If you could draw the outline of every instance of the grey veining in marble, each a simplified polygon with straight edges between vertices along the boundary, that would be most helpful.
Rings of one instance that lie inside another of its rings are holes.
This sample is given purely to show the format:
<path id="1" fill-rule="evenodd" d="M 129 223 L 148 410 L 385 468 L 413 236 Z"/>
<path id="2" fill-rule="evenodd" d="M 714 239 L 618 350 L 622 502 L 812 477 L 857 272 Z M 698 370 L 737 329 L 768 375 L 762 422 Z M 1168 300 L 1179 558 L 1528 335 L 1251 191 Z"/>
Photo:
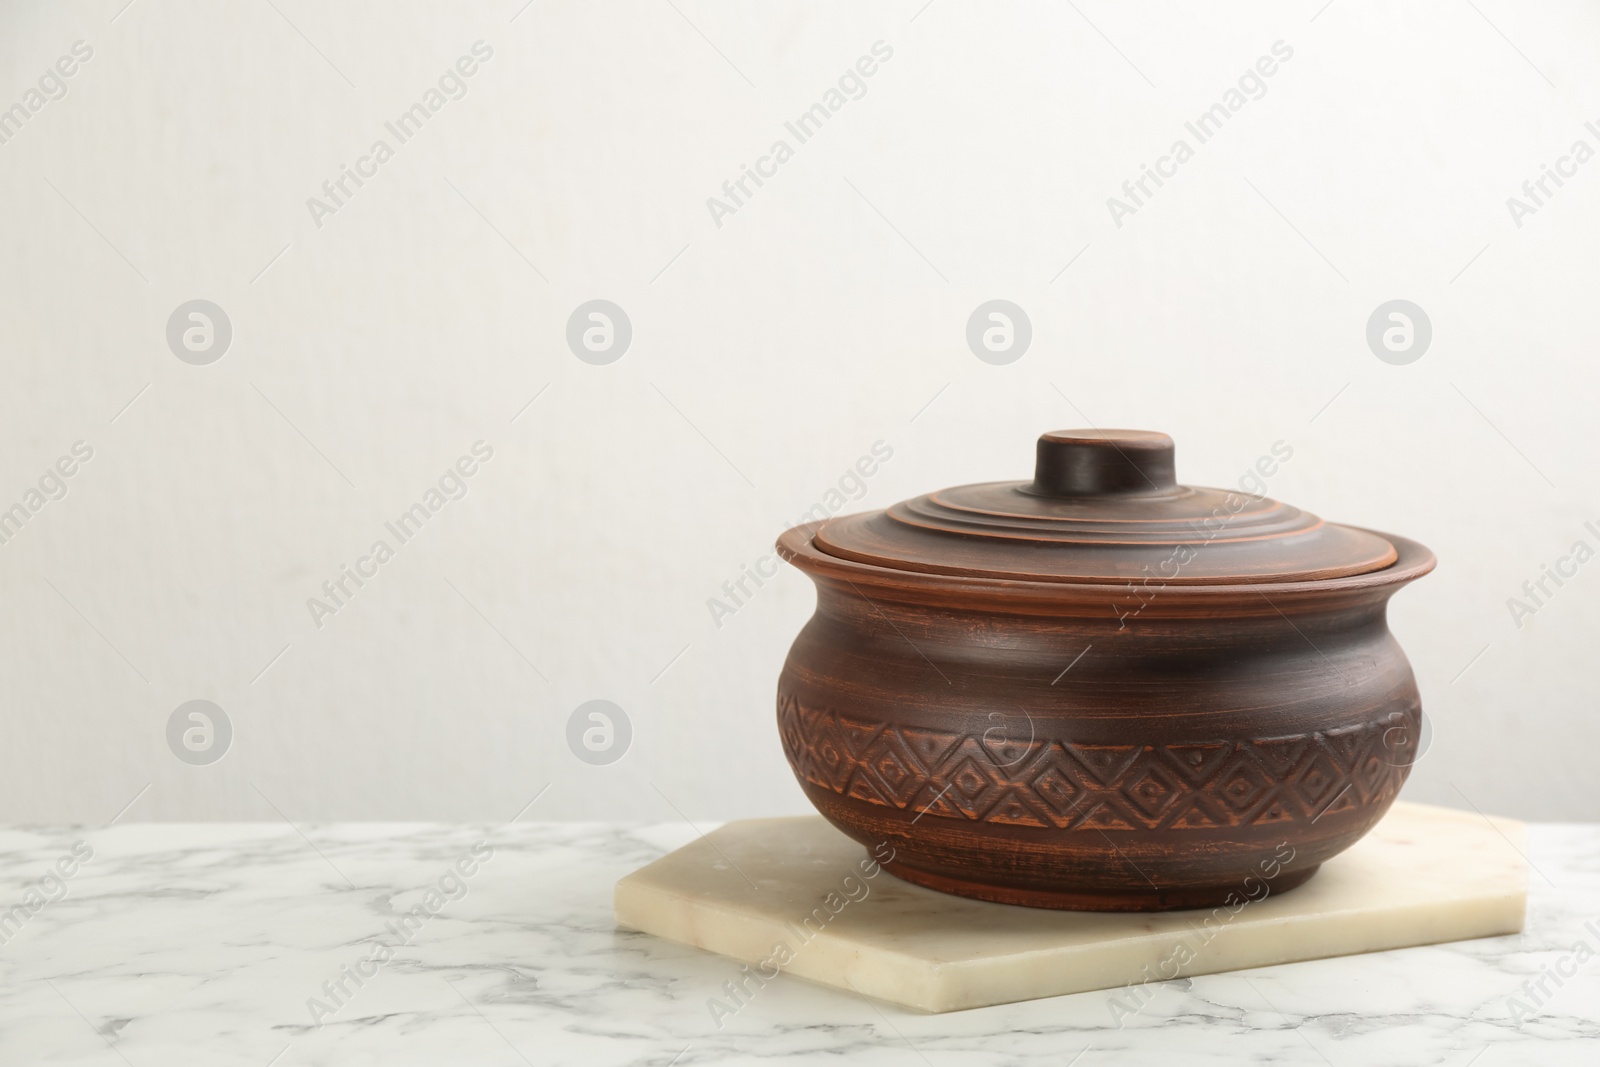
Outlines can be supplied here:
<path id="1" fill-rule="evenodd" d="M 1104 993 L 1088 993 L 937 1016 L 917 1014 L 783 976 L 717 1027 L 706 1005 L 738 971 L 726 958 L 614 928 L 610 889 L 619 877 L 694 837 L 690 827 L 526 824 L 486 827 L 387 824 L 304 827 L 305 838 L 287 825 L 201 824 L 0 833 L 0 1064 L 181 1065 L 545 1064 L 726 1063 L 1043 1064 L 1193 1064 L 1428 1065 L 1596 1064 L 1600 1054 L 1600 826 L 1530 826 L 1530 898 L 1526 930 L 1519 935 L 1165 982 L 1121 1029 L 1111 1026 Z"/>

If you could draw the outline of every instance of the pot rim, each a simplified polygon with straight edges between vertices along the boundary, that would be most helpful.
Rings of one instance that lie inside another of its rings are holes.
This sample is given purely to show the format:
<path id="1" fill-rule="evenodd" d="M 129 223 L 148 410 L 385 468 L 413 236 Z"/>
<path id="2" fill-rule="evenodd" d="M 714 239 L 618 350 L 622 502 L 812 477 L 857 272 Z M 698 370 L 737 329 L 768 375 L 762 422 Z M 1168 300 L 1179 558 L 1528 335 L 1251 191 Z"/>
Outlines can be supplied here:
<path id="1" fill-rule="evenodd" d="M 1398 553 L 1395 562 L 1378 570 L 1337 577 L 1287 582 L 1234 582 L 1222 584 L 1189 584 L 1131 579 L 1125 582 L 1069 582 L 969 576 L 877 566 L 827 554 L 814 545 L 815 533 L 832 518 L 794 526 L 780 535 L 775 544 L 779 557 L 814 578 L 854 587 L 867 586 L 889 598 L 945 606 L 1005 611 L 1010 608 L 1059 609 L 1081 605 L 1104 609 L 1109 602 L 1131 599 L 1138 590 L 1156 590 L 1146 605 L 1171 608 L 1188 608 L 1258 602 L 1273 611 L 1282 603 L 1300 604 L 1381 599 L 1434 570 L 1437 560 L 1433 552 L 1421 543 L 1396 535 L 1360 527 L 1350 527 L 1388 540 Z"/>

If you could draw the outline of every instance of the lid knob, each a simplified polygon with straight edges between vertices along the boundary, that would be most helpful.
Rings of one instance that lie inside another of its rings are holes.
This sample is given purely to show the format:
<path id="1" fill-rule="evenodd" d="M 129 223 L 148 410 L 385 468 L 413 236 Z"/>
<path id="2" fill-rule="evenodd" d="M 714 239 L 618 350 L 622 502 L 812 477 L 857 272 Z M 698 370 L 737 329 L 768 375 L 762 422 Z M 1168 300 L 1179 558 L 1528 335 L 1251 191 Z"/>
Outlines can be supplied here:
<path id="1" fill-rule="evenodd" d="M 1159 432 L 1119 429 L 1076 429 L 1049 432 L 1040 436 L 1037 446 L 1035 476 L 1026 491 L 1038 496 L 1063 497 L 1162 493 L 1176 488 L 1174 442 L 1168 435 Z"/>

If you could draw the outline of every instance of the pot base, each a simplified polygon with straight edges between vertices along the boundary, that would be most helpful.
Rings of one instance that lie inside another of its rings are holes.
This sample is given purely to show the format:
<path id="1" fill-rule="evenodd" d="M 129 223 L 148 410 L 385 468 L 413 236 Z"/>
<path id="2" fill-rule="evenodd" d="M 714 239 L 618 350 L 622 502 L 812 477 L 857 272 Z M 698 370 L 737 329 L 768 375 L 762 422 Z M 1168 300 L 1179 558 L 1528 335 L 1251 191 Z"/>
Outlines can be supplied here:
<path id="1" fill-rule="evenodd" d="M 883 868 L 902 880 L 946 893 L 997 903 L 1045 909 L 1108 912 L 1149 912 L 1216 908 L 1250 899 L 1237 883 L 1214 887 L 1149 888 L 1143 891 L 1043 890 L 1002 886 L 968 880 L 931 872 L 896 861 L 883 863 Z M 1301 870 L 1284 872 L 1267 883 L 1270 895 L 1279 895 L 1304 883 L 1318 871 L 1320 864 Z"/>
<path id="2" fill-rule="evenodd" d="M 1513 934 L 1522 929 L 1526 898 L 1526 836 L 1523 824 L 1462 811 L 1401 802 L 1370 834 L 1324 864 L 1325 870 L 1295 891 L 1230 911 L 1115 914 L 1007 907 L 920 887 L 881 873 L 881 857 L 898 862 L 879 841 L 867 848 L 817 816 L 732 821 L 701 836 L 682 828 L 683 847 L 622 878 L 614 894 L 619 925 L 732 958 L 721 963 L 658 951 L 647 943 L 619 942 L 621 950 L 653 956 L 662 982 L 681 983 L 696 975 L 732 976 L 742 997 L 824 996 L 820 990 L 765 993 L 756 987 L 777 973 L 831 987 L 858 1007 L 860 995 L 926 1012 L 944 1012 L 1107 989 L 1125 1006 L 1145 1006 L 1160 981 L 1449 941 Z M 1081 1022 L 1099 1011 L 1110 1026 L 1126 1020 L 1111 999 L 1070 1009 Z M 1437 958 L 1464 960 L 1484 954 L 1470 945 Z"/>

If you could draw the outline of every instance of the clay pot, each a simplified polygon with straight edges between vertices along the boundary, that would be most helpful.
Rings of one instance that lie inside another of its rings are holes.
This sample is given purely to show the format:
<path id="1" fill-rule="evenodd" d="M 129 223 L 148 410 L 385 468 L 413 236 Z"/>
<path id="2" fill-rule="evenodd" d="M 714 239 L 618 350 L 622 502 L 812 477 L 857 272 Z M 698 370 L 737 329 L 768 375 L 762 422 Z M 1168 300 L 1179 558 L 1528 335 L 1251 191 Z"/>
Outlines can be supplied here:
<path id="1" fill-rule="evenodd" d="M 817 608 L 791 649 L 778 686 L 778 725 L 786 754 L 807 796 L 830 822 L 868 847 L 893 846 L 889 871 L 911 882 L 966 896 L 1034 907 L 1130 911 L 1210 907 L 1293 888 L 1371 829 L 1395 799 L 1417 754 L 1422 712 L 1412 670 L 1385 622 L 1387 599 L 1436 564 L 1428 548 L 1404 538 L 1338 525 L 1266 498 L 1176 484 L 1172 439 L 1149 431 L 1074 431 L 1040 437 L 1034 481 L 960 486 L 869 512 L 799 526 L 780 536 L 778 550 L 817 584 Z"/>

